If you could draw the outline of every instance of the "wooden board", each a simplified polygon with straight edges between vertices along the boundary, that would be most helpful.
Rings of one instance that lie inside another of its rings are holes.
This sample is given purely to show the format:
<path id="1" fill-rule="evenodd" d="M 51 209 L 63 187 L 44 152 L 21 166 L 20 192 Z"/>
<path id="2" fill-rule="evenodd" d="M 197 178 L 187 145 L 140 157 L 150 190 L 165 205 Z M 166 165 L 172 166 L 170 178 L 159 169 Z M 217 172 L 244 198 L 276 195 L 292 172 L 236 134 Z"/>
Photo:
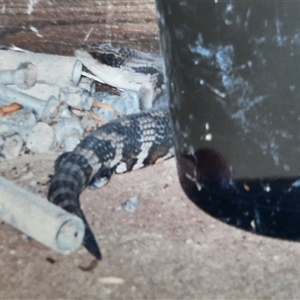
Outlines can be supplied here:
<path id="1" fill-rule="evenodd" d="M 155 1 L 136 0 L 132 1 L 114 0 L 94 1 L 96 0 L 65 0 L 61 1 L 57 0 L 20 0 L 10 1 L 0 0 L 0 45 L 10 46 L 12 44 L 32 51 L 49 53 L 54 54 L 73 54 L 74 48 L 78 48 L 82 44 L 105 43 L 117 44 L 136 48 L 143 50 L 154 52 L 159 52 L 158 32 L 155 15 Z"/>

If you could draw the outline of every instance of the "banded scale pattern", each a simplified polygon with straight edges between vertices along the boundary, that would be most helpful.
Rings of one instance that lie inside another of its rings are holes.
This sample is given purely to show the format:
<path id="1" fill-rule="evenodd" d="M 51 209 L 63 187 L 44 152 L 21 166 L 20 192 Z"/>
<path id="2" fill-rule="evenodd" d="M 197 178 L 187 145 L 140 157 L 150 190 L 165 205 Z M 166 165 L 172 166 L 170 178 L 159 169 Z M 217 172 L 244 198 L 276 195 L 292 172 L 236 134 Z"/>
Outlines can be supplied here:
<path id="1" fill-rule="evenodd" d="M 173 143 L 173 133 L 170 122 L 167 106 L 160 106 L 160 107 L 136 114 L 131 115 L 118 119 L 106 124 L 94 131 L 82 141 L 72 152 L 62 154 L 57 160 L 55 166 L 55 173 L 51 180 L 48 196 L 49 201 L 78 216 L 84 221 L 86 228 L 83 244 L 92 255 L 97 259 L 101 259 L 101 254 L 94 236 L 80 207 L 79 198 L 80 193 L 89 185 L 92 188 L 100 187 L 107 183 L 113 173 L 122 173 L 141 168 L 147 165 L 153 164 L 159 160 L 168 158 L 174 156 Z"/>
<path id="2" fill-rule="evenodd" d="M 163 67 L 163 60 L 161 56 L 140 51 L 134 49 L 110 45 L 112 44 L 97 44 L 95 45 L 84 45 L 82 48 L 75 51 L 75 55 L 100 81 L 117 88 L 132 90 L 138 92 L 140 99 L 140 106 L 141 110 L 149 109 L 158 103 L 161 98 L 166 99 L 166 90 L 164 82 Z"/>

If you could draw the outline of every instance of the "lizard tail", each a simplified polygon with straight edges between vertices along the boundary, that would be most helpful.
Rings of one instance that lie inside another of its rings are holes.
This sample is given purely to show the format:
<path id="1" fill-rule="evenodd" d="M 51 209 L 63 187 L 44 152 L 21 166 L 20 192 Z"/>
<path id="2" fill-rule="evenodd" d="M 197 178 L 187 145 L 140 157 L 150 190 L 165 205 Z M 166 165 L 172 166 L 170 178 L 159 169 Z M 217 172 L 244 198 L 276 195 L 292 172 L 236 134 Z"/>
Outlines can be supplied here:
<path id="1" fill-rule="evenodd" d="M 65 210 L 76 215 L 82 219 L 85 225 L 85 234 L 83 244 L 88 251 L 98 260 L 101 260 L 101 254 L 95 238 L 81 209 L 79 201 L 79 194 L 86 186 L 92 174 L 92 169 L 84 157 L 73 153 L 68 153 L 67 157 L 63 157 L 60 165 L 56 167 L 56 171 L 51 180 L 48 196 L 49 201 L 59 206 Z"/>

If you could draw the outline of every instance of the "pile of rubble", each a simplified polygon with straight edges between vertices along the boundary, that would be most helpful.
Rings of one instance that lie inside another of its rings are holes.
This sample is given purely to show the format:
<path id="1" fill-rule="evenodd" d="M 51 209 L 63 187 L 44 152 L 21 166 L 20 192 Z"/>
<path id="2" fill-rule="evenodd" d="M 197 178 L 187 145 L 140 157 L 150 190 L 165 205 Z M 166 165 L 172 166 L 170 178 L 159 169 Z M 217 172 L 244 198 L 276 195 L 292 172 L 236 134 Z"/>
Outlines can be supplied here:
<path id="1" fill-rule="evenodd" d="M 99 79 L 83 70 L 83 63 L 75 57 L 42 54 L 14 50 L 0 50 L 0 159 L 10 160 L 17 157 L 24 152 L 45 153 L 52 151 L 62 152 L 67 151 L 72 151 L 82 138 L 92 130 L 108 121 L 126 114 L 131 114 L 140 111 L 139 97 L 137 92 L 124 90 L 114 90 L 114 93 L 97 91 L 96 83 Z"/>

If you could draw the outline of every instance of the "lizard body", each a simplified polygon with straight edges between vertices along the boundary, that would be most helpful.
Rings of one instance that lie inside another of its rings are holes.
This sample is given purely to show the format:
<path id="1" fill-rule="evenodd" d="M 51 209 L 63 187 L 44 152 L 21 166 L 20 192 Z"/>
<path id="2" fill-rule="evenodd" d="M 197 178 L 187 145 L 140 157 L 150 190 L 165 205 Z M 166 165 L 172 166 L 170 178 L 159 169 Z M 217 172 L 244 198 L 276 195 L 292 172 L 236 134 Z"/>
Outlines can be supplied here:
<path id="1" fill-rule="evenodd" d="M 145 111 L 140 113 L 126 116 L 110 122 L 98 128 L 80 142 L 72 152 L 63 153 L 55 162 L 55 173 L 52 178 L 48 194 L 49 201 L 82 218 L 86 226 L 83 244 L 96 259 L 101 259 L 101 254 L 94 236 L 80 207 L 79 198 L 80 193 L 88 186 L 96 188 L 106 185 L 113 173 L 122 173 L 141 168 L 174 155 L 173 142 L 173 133 L 170 122 L 168 107 L 159 100 L 157 104 L 149 108 L 159 97 L 166 98 L 163 89 L 158 86 L 162 84 L 162 68 L 157 58 L 151 60 L 149 54 L 125 48 L 116 48 L 106 45 L 101 48 L 91 48 L 77 52 L 77 56 L 84 57 L 97 65 L 97 61 L 93 61 L 92 55 L 98 59 L 100 66 L 98 76 L 105 77 L 104 81 L 109 81 L 109 84 L 114 85 L 114 81 L 106 73 L 119 71 L 121 74 L 118 78 L 116 86 L 121 88 L 129 82 L 136 81 L 136 87 L 131 83 L 130 88 L 140 91 L 150 90 L 142 94 L 146 99 Z M 118 80 L 123 76 L 123 81 Z M 100 75 L 105 69 L 104 75 Z M 97 49 L 97 54 L 93 53 Z M 129 78 L 129 74 L 134 75 Z"/>

